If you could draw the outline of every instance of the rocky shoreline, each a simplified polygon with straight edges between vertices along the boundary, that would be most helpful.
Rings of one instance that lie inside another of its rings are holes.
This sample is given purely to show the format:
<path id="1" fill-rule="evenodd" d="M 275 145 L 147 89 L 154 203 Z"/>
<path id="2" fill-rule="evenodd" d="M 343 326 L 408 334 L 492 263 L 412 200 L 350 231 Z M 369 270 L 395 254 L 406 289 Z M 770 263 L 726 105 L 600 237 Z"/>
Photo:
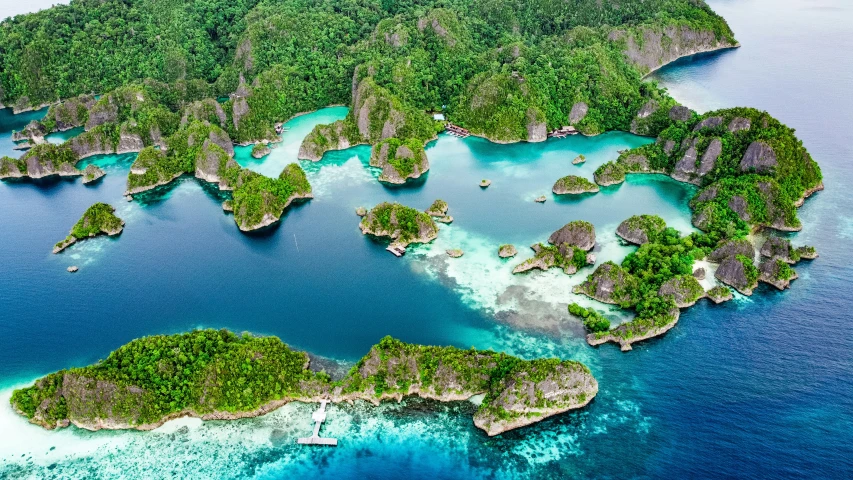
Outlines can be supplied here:
<path id="1" fill-rule="evenodd" d="M 232 362 L 242 362 L 250 357 L 261 377 L 244 379 L 255 383 L 262 378 L 290 378 L 287 389 L 279 394 L 266 388 L 257 406 L 231 411 L 216 407 L 227 390 L 221 383 L 209 383 L 228 370 L 208 369 L 213 365 L 230 368 L 228 364 L 215 363 L 199 366 L 204 374 L 205 395 L 179 410 L 170 412 L 169 401 L 163 405 L 158 386 L 151 391 L 146 379 L 132 384 L 110 380 L 116 371 L 133 367 L 125 361 L 126 350 L 114 351 L 108 359 L 92 366 L 61 371 L 38 379 L 32 386 L 14 391 L 11 403 L 16 412 L 48 430 L 72 425 L 88 430 L 151 430 L 177 418 L 192 417 L 204 420 L 233 420 L 263 415 L 292 402 L 314 403 L 324 400 L 334 403 L 365 401 L 377 406 L 384 401 L 400 401 L 408 395 L 443 402 L 467 400 L 476 395 L 484 395 L 472 420 L 490 437 L 586 405 L 598 394 L 598 384 L 587 367 L 577 362 L 552 359 L 524 360 L 493 352 L 406 344 L 388 337 L 372 348 L 343 379 L 333 381 L 324 373 L 315 373 L 310 368 L 310 358 L 306 353 L 292 350 L 274 337 L 238 337 L 227 331 L 202 330 L 186 334 L 148 337 L 131 342 L 150 346 L 135 345 L 127 347 L 144 356 L 153 345 L 165 346 L 188 336 L 227 336 L 225 343 L 204 344 L 212 362 L 221 362 L 223 355 Z M 180 361 L 177 354 L 160 356 L 161 368 L 170 368 Z M 164 412 L 158 416 L 152 404 L 160 405 Z"/>

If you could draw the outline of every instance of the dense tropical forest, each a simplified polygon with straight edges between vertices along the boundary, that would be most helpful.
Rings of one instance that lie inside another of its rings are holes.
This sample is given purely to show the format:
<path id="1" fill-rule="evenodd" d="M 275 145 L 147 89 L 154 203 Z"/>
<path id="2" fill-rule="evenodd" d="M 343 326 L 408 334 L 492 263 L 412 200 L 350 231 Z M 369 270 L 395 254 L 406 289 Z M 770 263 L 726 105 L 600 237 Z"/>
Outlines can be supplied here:
<path id="1" fill-rule="evenodd" d="M 299 158 L 319 161 L 325 152 L 365 143 L 375 147 L 370 161 L 401 183 L 429 169 L 423 147 L 443 128 L 430 114 L 441 112 L 453 123 L 496 142 L 545 141 L 549 130 L 570 125 L 588 136 L 616 129 L 658 138 L 654 143 L 624 153 L 595 172 L 596 183 L 603 187 L 623 182 L 627 173 L 661 173 L 702 188 L 691 202 L 694 225 L 704 232 L 683 236 L 671 229 L 652 232 L 621 265 L 604 264 L 580 288 L 580 292 L 637 311 L 636 327 L 647 329 L 674 324 L 679 307 L 678 290 L 693 296 L 696 286 L 682 277 L 692 272 L 694 263 L 761 227 L 790 231 L 802 228 L 795 209 L 808 195 L 822 188 L 821 171 L 792 130 L 765 112 L 743 107 L 699 114 L 678 103 L 644 75 L 684 54 L 738 46 L 728 25 L 701 0 L 399 0 L 235 0 L 74 0 L 68 5 L 5 20 L 0 33 L 0 100 L 19 111 L 51 104 L 45 118 L 17 134 L 35 143 L 21 159 L 0 158 L 0 176 L 82 175 L 75 161 L 92 154 L 141 152 L 128 177 L 128 194 L 143 192 L 188 173 L 234 193 L 227 205 L 242 231 L 260 228 L 278 220 L 292 200 L 311 197 L 311 187 L 298 165 L 291 165 L 275 180 L 241 168 L 233 159 L 233 144 L 275 142 L 280 125 L 296 114 L 333 104 L 350 105 L 348 117 L 333 124 L 316 126 L 300 147 Z M 735 254 L 717 258 L 739 274 L 723 280 L 742 292 L 751 292 L 758 271 Z M 84 126 L 84 133 L 59 146 L 37 145 L 44 133 Z M 623 284 L 616 297 L 602 299 L 596 286 L 617 279 Z M 602 335 L 606 323 L 577 310 Z M 761 278 L 793 277 L 777 268 Z M 416 222 L 406 216 L 407 232 L 415 233 Z M 582 268 L 581 255 L 575 265 L 563 264 L 566 269 Z M 619 335 L 635 335 L 622 326 Z"/>

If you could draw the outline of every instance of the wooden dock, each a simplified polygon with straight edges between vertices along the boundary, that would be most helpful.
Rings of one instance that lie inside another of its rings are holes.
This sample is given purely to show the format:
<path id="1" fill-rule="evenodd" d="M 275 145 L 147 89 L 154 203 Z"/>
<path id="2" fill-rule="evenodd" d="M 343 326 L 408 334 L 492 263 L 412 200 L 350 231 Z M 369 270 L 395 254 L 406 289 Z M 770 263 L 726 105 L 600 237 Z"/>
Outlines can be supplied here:
<path id="1" fill-rule="evenodd" d="M 322 400 L 319 408 L 312 415 L 312 419 L 315 423 L 312 436 L 310 437 L 298 438 L 297 443 L 303 445 L 314 445 L 337 446 L 337 439 L 333 438 L 319 437 L 319 431 L 326 418 L 326 414 L 325 409 L 328 402 L 327 400 Z"/>
<path id="2" fill-rule="evenodd" d="M 468 130 L 448 122 L 445 127 L 445 131 L 450 135 L 460 138 L 466 138 L 471 134 Z"/>
<path id="3" fill-rule="evenodd" d="M 564 126 L 559 129 L 554 130 L 548 133 L 547 137 L 556 138 L 564 138 L 570 135 L 575 135 L 579 133 L 574 126 Z"/>

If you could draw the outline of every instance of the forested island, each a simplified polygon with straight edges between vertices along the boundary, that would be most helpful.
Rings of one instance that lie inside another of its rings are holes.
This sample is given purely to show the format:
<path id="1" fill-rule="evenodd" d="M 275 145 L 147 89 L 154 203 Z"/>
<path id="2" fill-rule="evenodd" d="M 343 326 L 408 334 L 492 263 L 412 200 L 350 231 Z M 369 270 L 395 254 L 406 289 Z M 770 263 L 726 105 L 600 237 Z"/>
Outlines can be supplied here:
<path id="1" fill-rule="evenodd" d="M 571 309 L 589 327 L 588 343 L 617 342 L 627 351 L 633 342 L 662 334 L 676 323 L 680 312 L 704 296 L 720 302 L 732 297 L 728 287 L 701 288 L 696 261 L 714 263 L 717 280 L 748 296 L 761 281 L 785 289 L 797 275 L 789 265 L 818 254 L 770 234 L 756 261 L 755 233 L 801 230 L 796 208 L 823 186 L 821 170 L 792 130 L 767 113 L 750 108 L 732 108 L 700 114 L 680 104 L 644 76 L 681 56 L 739 46 L 725 20 L 699 0 L 625 0 L 617 3 L 594 0 L 469 0 L 408 2 L 352 0 L 221 1 L 155 3 L 151 0 L 76 0 L 69 4 L 7 20 L 0 31 L 0 101 L 18 112 L 50 105 L 45 117 L 15 135 L 34 146 L 19 158 L 0 158 L 0 178 L 85 175 L 77 166 L 80 159 L 97 154 L 139 152 L 127 180 L 127 193 L 133 196 L 166 184 L 185 174 L 216 185 L 233 196 L 226 204 L 240 230 L 249 231 L 275 224 L 292 201 L 311 198 L 312 189 L 299 164 L 291 164 L 275 179 L 241 168 L 234 160 L 233 144 L 267 145 L 278 140 L 279 125 L 296 115 L 330 105 L 349 105 L 348 117 L 332 124 L 316 126 L 299 147 L 299 159 L 320 161 L 327 151 L 371 145 L 370 165 L 381 169 L 380 181 L 398 185 L 424 176 L 430 167 L 425 148 L 445 127 L 437 113 L 459 128 L 497 143 L 546 141 L 550 131 L 569 126 L 587 136 L 617 130 L 655 138 L 653 143 L 624 152 L 595 171 L 594 182 L 575 176 L 562 177 L 551 188 L 557 194 L 590 193 L 620 184 L 631 174 L 662 174 L 700 187 L 690 202 L 697 233 L 682 235 L 652 215 L 626 219 L 618 234 L 639 248 L 620 263 L 604 262 L 575 290 L 596 300 L 634 310 L 636 319 L 611 329 L 597 311 Z M 430 215 L 398 204 L 382 203 L 366 214 L 360 225 L 364 233 L 390 237 L 396 246 L 432 241 L 439 231 Z M 534 246 L 536 257 L 515 267 L 521 271 L 559 267 L 571 275 L 593 260 L 588 247 L 570 240 Z M 46 134 L 81 127 L 84 132 L 59 146 L 40 142 Z"/>
<path id="2" fill-rule="evenodd" d="M 190 333 L 144 337 L 122 346 L 96 365 L 59 371 L 37 380 L 32 386 L 14 391 L 10 401 L 14 409 L 32 422 L 49 429 L 71 425 L 87 429 L 154 429 L 170 419 L 189 416 L 205 419 L 234 419 L 262 415 L 293 401 L 317 402 L 324 398 L 334 402 L 400 400 L 408 394 L 441 401 L 466 400 L 475 395 L 485 395 L 474 416 L 474 424 L 491 436 L 539 421 L 556 414 L 586 406 L 598 393 L 598 384 L 586 366 L 577 362 L 554 359 L 524 360 L 497 352 L 407 344 L 386 336 L 360 360 L 343 379 L 333 381 L 327 373 L 310 370 L 308 354 L 291 349 L 277 338 L 235 334 L 226 330 L 197 330 Z"/>

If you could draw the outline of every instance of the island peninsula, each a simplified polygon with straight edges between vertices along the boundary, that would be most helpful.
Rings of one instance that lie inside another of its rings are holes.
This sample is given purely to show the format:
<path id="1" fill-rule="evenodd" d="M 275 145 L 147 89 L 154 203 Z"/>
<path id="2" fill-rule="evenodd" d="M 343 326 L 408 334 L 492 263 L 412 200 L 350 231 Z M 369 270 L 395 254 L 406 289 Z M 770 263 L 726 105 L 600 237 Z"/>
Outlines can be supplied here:
<path id="1" fill-rule="evenodd" d="M 189 416 L 210 420 L 236 419 L 262 415 L 293 401 L 316 402 L 325 399 L 336 402 L 399 400 L 409 395 L 441 401 L 461 401 L 476 395 L 485 395 L 474 415 L 474 424 L 491 436 L 587 405 L 598 393 L 598 384 L 587 367 L 580 363 L 555 359 L 524 360 L 493 351 L 412 345 L 385 336 L 341 380 L 333 381 L 326 373 L 310 371 L 308 354 L 293 350 L 277 338 L 235 334 L 226 330 L 200 330 L 182 334 L 144 337 L 123 345 L 98 364 L 55 372 L 12 394 L 11 405 L 23 416 L 48 429 L 73 425 L 87 430 L 126 429 L 151 430 L 174 418 Z"/>

